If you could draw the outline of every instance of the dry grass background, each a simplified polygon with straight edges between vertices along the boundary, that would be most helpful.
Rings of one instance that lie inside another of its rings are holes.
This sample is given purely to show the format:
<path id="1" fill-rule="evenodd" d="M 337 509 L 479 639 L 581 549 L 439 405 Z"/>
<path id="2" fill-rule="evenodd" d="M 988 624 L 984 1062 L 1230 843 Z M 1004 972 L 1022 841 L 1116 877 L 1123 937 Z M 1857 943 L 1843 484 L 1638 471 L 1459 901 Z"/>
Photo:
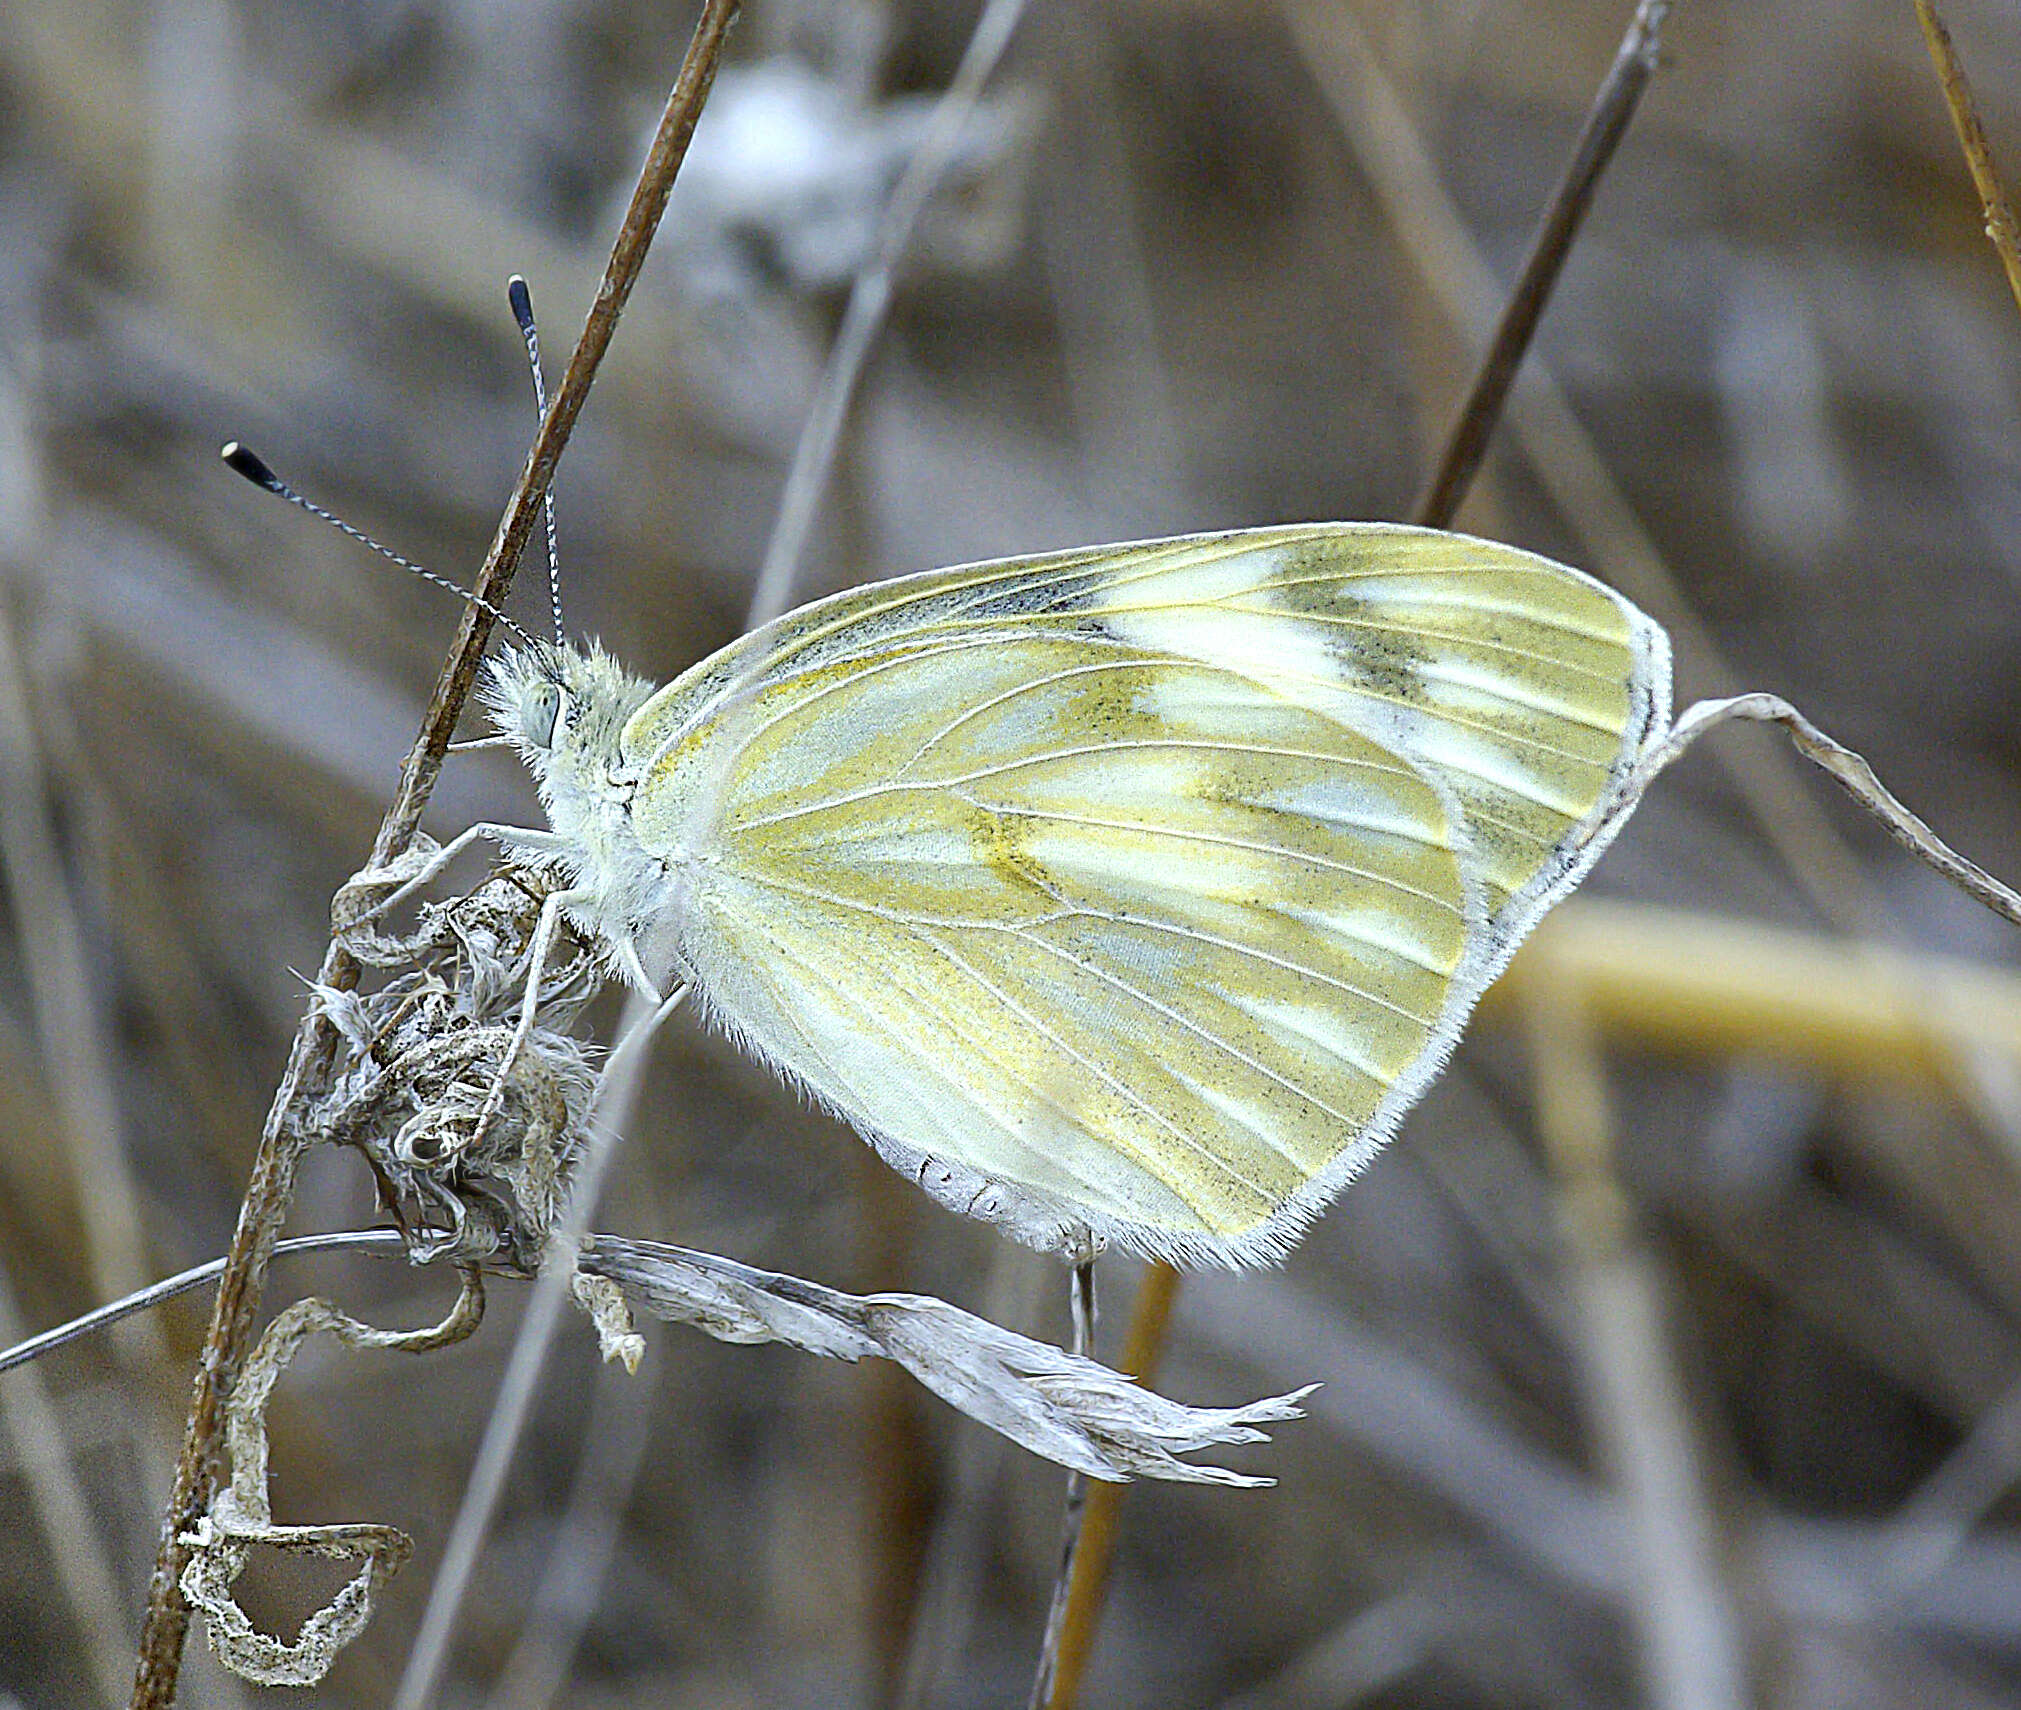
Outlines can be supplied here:
<path id="1" fill-rule="evenodd" d="M 1253 1456 L 1274 1492 L 1134 1489 L 1088 1704 L 1995 1706 L 2021 1686 L 2021 993 L 2014 936 L 1906 860 L 1809 779 L 1771 771 L 1752 810 L 1717 757 L 1669 774 L 1565 918 L 1558 957 L 1491 1008 L 1398 1143 L 1276 1274 L 1189 1282 L 1161 1383 L 1204 1403 L 1325 1379 L 1314 1417 Z M 565 349 L 689 24 L 688 8 L 572 0 L 235 6 L 223 0 L 19 0 L 0 25 L 0 853 L 0 1341 L 222 1249 L 335 885 L 361 859 L 454 618 L 449 602 L 226 475 L 214 448 L 241 436 L 317 497 L 435 569 L 467 575 L 482 552 L 533 421 L 502 280 L 520 269 Z M 1221 525 L 1403 513 L 1468 366 L 1442 294 L 1461 278 L 1343 46 L 1358 32 L 1492 273 L 1506 282 L 1626 17 L 1620 0 L 1036 4 L 997 82 L 999 132 L 932 220 L 867 379 L 800 590 L 1010 551 Z M 1462 521 L 1638 586 L 1656 556 L 1741 683 L 1786 694 L 1994 872 L 2021 873 L 2021 321 L 1989 251 L 1907 0 L 1681 0 L 1654 86 L 1570 266 L 1537 350 L 1573 407 L 1504 437 Z M 561 1348 L 464 1625 L 449 1703 L 727 1707 L 889 1703 L 923 1583 L 933 1705 L 1021 1703 L 1055 1552 L 1061 1477 L 878 1372 L 659 1332 L 637 1380 L 601 1371 L 581 1330 Z M 712 221 L 694 184 L 676 204 L 558 484 L 573 619 L 663 677 L 734 631 L 841 294 L 812 251 L 834 215 Z M 1056 1337 L 1064 1302 L 1056 1268 L 932 1208 L 719 1043 L 674 1027 L 598 1221 L 854 1288 L 922 1288 Z M 0 1704 L 82 1704 L 136 1621 L 199 1311 L 48 1362 L 42 1392 L 0 1379 Z M 425 1364 L 312 1350 L 286 1380 L 275 1418 L 278 1517 L 396 1521 L 421 1551 L 316 1704 L 384 1702 L 455 1502 L 517 1307 L 503 1288 L 484 1336 Z M 741 70 L 790 54 L 824 74 L 868 160 L 825 147 L 837 197 L 864 191 L 961 52 L 972 6 L 755 2 L 735 46 Z M 2005 0 L 1956 0 L 1950 18 L 1998 146 L 2021 165 L 2021 26 Z M 384 1322 L 438 1315 L 449 1282 L 366 1259 L 282 1264 L 276 1298 L 316 1288 Z M 453 763 L 429 824 L 534 812 L 512 766 L 489 754 Z M 372 1187 L 352 1158 L 312 1158 L 294 1228 L 368 1220 Z M 1847 949 L 1846 929 L 1894 951 L 1981 963 L 1916 971 Z M 270 1575 L 249 1598 L 284 1623 L 310 1592 Z M 1112 1347 L 1137 1270 L 1103 1266 Z M 709 163 L 732 186 L 762 163 L 750 140 Z M 1694 654 L 1684 693 L 1720 686 Z"/>

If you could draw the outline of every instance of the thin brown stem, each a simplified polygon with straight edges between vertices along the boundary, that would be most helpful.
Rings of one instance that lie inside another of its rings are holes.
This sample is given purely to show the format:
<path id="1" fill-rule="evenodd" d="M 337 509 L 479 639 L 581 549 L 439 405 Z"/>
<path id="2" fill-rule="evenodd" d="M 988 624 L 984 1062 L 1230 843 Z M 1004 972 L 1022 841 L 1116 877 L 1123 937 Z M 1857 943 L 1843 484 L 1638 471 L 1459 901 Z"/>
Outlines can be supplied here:
<path id="1" fill-rule="evenodd" d="M 1671 0 L 1640 0 L 1588 115 L 1556 191 L 1548 204 L 1518 282 L 1465 397 L 1436 470 L 1412 511 L 1412 520 L 1437 526 L 1450 521 L 1478 473 L 1483 447 L 1499 418 L 1509 390 L 1606 169 L 1658 62 L 1658 34 Z M 1080 1549 L 1060 1618 L 1049 1696 L 1033 1700 L 1051 1710 L 1071 1710 L 1105 1595 L 1121 1496 L 1120 1488 L 1104 1485 L 1089 1496 Z M 1176 1271 L 1154 1264 L 1137 1299 L 1124 1369 L 1142 1377 L 1155 1367 L 1180 1280 Z M 1290 21 L 1297 30 L 1322 27 L 1301 10 L 1304 0 L 1288 0 Z"/>
<path id="2" fill-rule="evenodd" d="M 1976 188 L 1982 202 L 1986 232 L 2002 262 L 2017 303 L 2021 305 L 2021 227 L 2003 191 L 1973 93 L 1934 0 L 1915 0 L 1917 15 Z"/>
<path id="3" fill-rule="evenodd" d="M 1064 1509 L 1062 1542 L 1056 1576 L 1029 1703 L 1029 1710 L 1047 1710 L 1054 1702 L 1058 1660 L 1087 1508 L 1089 1480 L 1085 1474 L 1073 1471 L 1068 1477 Z M 1093 1259 L 1085 1258 L 1075 1262 L 1069 1277 L 1073 1352 L 1092 1358 L 1094 1345 L 1095 1295 Z"/>
<path id="4" fill-rule="evenodd" d="M 668 98 L 586 322 L 501 519 L 414 746 L 374 848 L 374 864 L 382 865 L 410 842 L 477 671 L 494 622 L 490 608 L 503 603 L 522 550 L 537 521 L 554 473 L 641 269 L 713 81 L 741 0 L 706 0 L 689 48 Z"/>
<path id="5" fill-rule="evenodd" d="M 1101 1615 L 1126 1485 L 1104 1482 L 1090 1490 L 1083 1517 L 1080 1548 L 1076 1556 L 1061 1626 L 1048 1710 L 1063 1710 L 1074 1703 Z M 1163 1350 L 1166 1331 L 1180 1281 L 1178 1270 L 1161 1262 L 1149 1265 L 1137 1293 L 1118 1369 L 1143 1382 L 1151 1381 Z"/>
<path id="6" fill-rule="evenodd" d="M 1600 1039 L 1587 1003 L 1549 980 L 1545 997 L 1527 1006 L 1539 1136 L 1552 1171 L 1573 1312 L 1568 1321 L 1588 1428 L 1603 1456 L 1620 1509 L 1627 1603 L 1648 1702 L 1665 1710 L 1737 1710 L 1753 1701 L 1738 1591 L 1725 1545 L 1727 1525 L 1702 1453 L 1700 1427 L 1667 1325 L 1664 1278 L 1659 1259 L 1641 1235 L 1620 1173 L 1618 1139 Z"/>
<path id="7" fill-rule="evenodd" d="M 480 602 L 468 605 L 373 847 L 373 864 L 382 865 L 410 843 L 475 676 L 493 621 L 489 607 L 500 602 L 647 252 L 716 71 L 740 0 L 707 0 L 660 121 L 590 314 L 516 485 L 474 588 Z M 299 1029 L 267 1118 L 226 1262 L 195 1383 L 183 1448 L 165 1515 L 138 1652 L 131 1710 L 161 1710 L 175 1699 L 190 1611 L 179 1584 L 189 1553 L 181 1537 L 207 1508 L 215 1485 L 224 1402 L 248 1349 L 268 1263 L 287 1213 L 302 1142 L 293 1115 L 327 1069 L 336 1042 L 330 1026 L 312 1013 Z M 356 982 L 358 965 L 333 942 L 317 978 L 343 988 Z"/>
<path id="8" fill-rule="evenodd" d="M 2014 925 L 2021 926 L 2021 895 L 1949 847 L 1932 829 L 1887 790 L 1864 757 L 1828 736 L 1783 698 L 1762 691 L 1696 703 L 1679 715 L 1662 741 L 1642 751 L 1624 791 L 1619 813 L 1630 813 L 1658 774 L 1680 757 L 1707 729 L 1734 719 L 1781 725 L 1800 754 L 1826 772 L 1905 849 L 1967 895 Z"/>
<path id="9" fill-rule="evenodd" d="M 1614 61 L 1597 94 L 1561 178 L 1549 200 L 1518 277 L 1432 473 L 1411 511 L 1411 521 L 1431 526 L 1449 527 L 1474 479 L 1509 392 L 1606 169 L 1659 63 L 1661 27 L 1672 0 L 1640 0 Z"/>

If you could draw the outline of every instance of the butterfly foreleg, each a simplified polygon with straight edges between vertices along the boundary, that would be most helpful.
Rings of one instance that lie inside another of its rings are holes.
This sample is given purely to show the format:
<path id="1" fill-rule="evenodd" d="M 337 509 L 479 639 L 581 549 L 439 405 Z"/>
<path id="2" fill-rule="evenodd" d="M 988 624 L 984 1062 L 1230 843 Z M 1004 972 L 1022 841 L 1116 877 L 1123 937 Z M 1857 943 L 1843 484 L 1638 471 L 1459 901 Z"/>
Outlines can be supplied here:
<path id="1" fill-rule="evenodd" d="M 472 825 L 445 844 L 419 843 L 384 865 L 369 866 L 352 875 L 337 892 L 332 905 L 332 929 L 339 937 L 381 918 L 417 894 L 479 838 L 488 838 L 506 847 L 542 854 L 559 853 L 569 846 L 551 831 L 482 822 Z"/>
<path id="2" fill-rule="evenodd" d="M 479 1144 L 502 1108 L 509 1077 L 533 1032 L 540 1002 L 541 980 L 566 908 L 594 902 L 596 893 L 586 888 L 554 891 L 543 900 L 529 947 L 527 976 L 516 1025 L 496 1070 L 472 1134 L 471 1146 Z"/>

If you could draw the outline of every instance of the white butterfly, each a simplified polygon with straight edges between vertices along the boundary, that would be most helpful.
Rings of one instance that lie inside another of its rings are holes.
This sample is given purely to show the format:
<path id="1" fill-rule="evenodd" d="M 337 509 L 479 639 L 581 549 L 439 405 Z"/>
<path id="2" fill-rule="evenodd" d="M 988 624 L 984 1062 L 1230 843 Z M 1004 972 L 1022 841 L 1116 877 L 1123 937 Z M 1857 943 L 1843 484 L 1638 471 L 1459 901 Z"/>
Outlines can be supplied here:
<path id="1" fill-rule="evenodd" d="M 534 644 L 496 662 L 486 700 L 536 776 L 552 832 L 511 834 L 565 885 L 551 901 L 642 989 L 691 979 L 716 1023 L 838 1113 L 935 1198 L 1040 1247 L 1077 1254 L 1107 1242 L 1174 1263 L 1273 1260 L 1380 1147 L 1444 1061 L 1474 1003 L 1542 913 L 1584 875 L 1624 819 L 1635 759 L 1669 728 L 1670 648 L 1660 627 L 1601 583 L 1537 556 L 1455 534 L 1376 524 L 1328 524 L 1205 535 L 966 566 L 865 586 L 787 614 L 655 690 L 598 649 Z"/>

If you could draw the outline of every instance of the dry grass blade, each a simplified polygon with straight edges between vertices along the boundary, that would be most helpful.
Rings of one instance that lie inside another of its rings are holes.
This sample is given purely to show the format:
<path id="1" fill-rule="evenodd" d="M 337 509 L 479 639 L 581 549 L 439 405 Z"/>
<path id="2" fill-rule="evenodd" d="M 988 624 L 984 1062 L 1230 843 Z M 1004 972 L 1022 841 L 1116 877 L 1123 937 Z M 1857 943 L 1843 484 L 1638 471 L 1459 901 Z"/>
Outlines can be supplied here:
<path id="1" fill-rule="evenodd" d="M 1622 1504 L 1641 1672 L 1652 1703 L 1673 1710 L 1741 1710 L 1752 1701 L 1739 1587 L 1732 1583 L 1720 1513 L 1705 1470 L 1701 1434 L 1670 1338 L 1660 1262 L 1642 1240 L 1620 1179 L 1617 1137 L 1598 1036 L 1582 1003 L 1553 994 L 1528 1006 L 1529 1036 L 1537 1090 L 1537 1127 L 1557 1180 L 1559 1222 L 1578 1308 L 1576 1344 L 1590 1429 Z"/>
<path id="2" fill-rule="evenodd" d="M 1688 911 L 1577 897 L 1552 914 L 1483 1002 L 1483 1018 L 1506 1019 L 1512 1005 L 1533 1002 L 1554 988 L 1585 1003 L 1610 1043 L 1711 1061 L 1738 1055 L 1790 1065 L 1796 1072 L 1933 1090 L 1957 1084 L 1960 1052 L 2021 1066 L 2021 985 L 2008 970 L 1979 961 L 1880 951 L 1865 943 Z M 1945 1004 L 1932 1008 L 1929 993 L 1944 993 Z"/>
<path id="3" fill-rule="evenodd" d="M 126 1652 L 120 1639 L 121 1599 L 117 1577 L 64 1437 L 60 1415 L 39 1373 L 29 1373 L 10 1385 L 0 1386 L 0 1430 L 17 1463 L 39 1530 L 52 1558 L 56 1591 L 69 1608 L 84 1642 L 96 1689 L 111 1703 L 126 1683 Z M 0 1341 L 18 1337 L 20 1325 L 11 1280 L 0 1269 Z"/>
<path id="4" fill-rule="evenodd" d="M 210 1496 L 223 1395 L 243 1356 L 268 1263 L 292 1194 L 299 1142 L 288 1131 L 289 1117 L 306 1086 L 327 1062 L 333 1041 L 329 1027 L 312 1016 L 298 1034 L 266 1125 L 220 1285 L 204 1359 L 199 1366 L 186 1437 L 164 1521 L 139 1648 L 131 1710 L 160 1710 L 174 1698 L 190 1611 L 180 1587 L 189 1552 L 182 1536 L 196 1523 Z M 474 588 L 478 598 L 495 608 L 540 513 L 541 501 L 633 285 L 714 77 L 739 0 L 709 0 L 657 129 L 594 309 L 551 404 Z M 475 676 L 492 621 L 486 605 L 469 604 L 372 853 L 377 866 L 403 851 L 411 839 Z M 318 981 L 339 989 L 355 978 L 355 964 L 333 942 Z"/>

